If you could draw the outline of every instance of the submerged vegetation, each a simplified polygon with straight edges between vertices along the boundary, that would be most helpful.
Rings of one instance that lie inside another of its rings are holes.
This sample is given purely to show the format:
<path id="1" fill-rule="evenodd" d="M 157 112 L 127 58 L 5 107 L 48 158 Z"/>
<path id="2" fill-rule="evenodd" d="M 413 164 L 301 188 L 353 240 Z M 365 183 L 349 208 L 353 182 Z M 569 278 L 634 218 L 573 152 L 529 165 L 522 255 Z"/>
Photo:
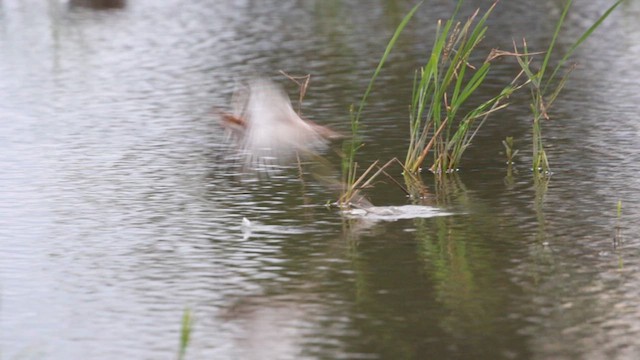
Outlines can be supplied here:
<path id="1" fill-rule="evenodd" d="M 400 163 L 407 185 L 405 191 L 418 198 L 421 190 L 419 173 L 430 154 L 432 159 L 428 169 L 439 176 L 457 170 L 464 153 L 490 115 L 508 106 L 507 99 L 520 88 L 529 88 L 531 97 L 532 125 L 532 169 L 536 177 L 550 174 L 550 166 L 544 147 L 542 132 L 542 122 L 549 119 L 549 109 L 558 97 L 574 67 L 570 65 L 562 76 L 557 75 L 567 68 L 568 60 L 575 51 L 602 23 L 623 0 L 616 1 L 568 48 L 554 67 L 550 66 L 556 43 L 572 2 L 567 0 L 557 23 L 550 43 L 544 52 L 530 52 L 525 39 L 522 40 L 522 52 L 514 40 L 514 51 L 510 52 L 493 49 L 481 64 L 473 65 L 471 61 L 488 28 L 486 22 L 499 1 L 496 1 L 480 16 L 479 8 L 465 21 L 456 20 L 463 1 L 459 0 L 449 20 L 438 22 L 433 46 L 427 63 L 415 72 L 409 118 L 409 140 L 404 164 L 394 158 L 381 167 L 377 160 L 358 175 L 357 153 L 364 145 L 359 136 L 362 112 L 375 81 L 400 35 L 421 4 L 414 6 L 397 27 L 382 56 L 357 109 L 350 107 L 352 138 L 343 144 L 342 176 L 342 192 L 337 203 L 340 207 L 348 207 L 364 198 L 358 192 L 369 185 L 394 162 Z M 468 104 L 477 91 L 486 79 L 491 68 L 491 62 L 498 57 L 515 58 L 521 70 L 498 94 L 473 107 Z M 517 150 L 513 151 L 513 138 L 509 137 L 502 142 L 505 148 L 510 172 Z M 543 61 L 534 69 L 532 62 L 539 54 Z"/>

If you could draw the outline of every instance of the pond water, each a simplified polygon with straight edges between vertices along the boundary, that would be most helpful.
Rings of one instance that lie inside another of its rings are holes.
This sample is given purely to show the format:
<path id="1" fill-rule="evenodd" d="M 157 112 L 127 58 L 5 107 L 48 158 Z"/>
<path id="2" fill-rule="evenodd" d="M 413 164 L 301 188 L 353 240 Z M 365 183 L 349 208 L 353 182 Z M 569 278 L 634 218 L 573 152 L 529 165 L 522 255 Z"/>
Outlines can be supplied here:
<path id="1" fill-rule="evenodd" d="M 553 174 L 548 181 L 535 181 L 530 170 L 530 116 L 525 93 L 514 97 L 511 106 L 488 122 L 462 160 L 460 172 L 439 180 L 423 175 L 429 194 L 424 202 L 441 216 L 405 216 L 399 219 L 347 216 L 323 206 L 337 195 L 307 175 L 301 182 L 295 165 L 269 177 L 243 174 L 228 157 L 231 151 L 211 107 L 227 107 L 237 80 L 258 74 L 274 79 L 295 96 L 296 86 L 277 72 L 313 75 L 303 109 L 306 116 L 339 131 L 349 132 L 349 105 L 359 100 L 392 32 L 413 3 L 405 1 L 205 1 L 78 1 L 2 0 L 0 8 L 0 353 L 7 359 L 160 359 L 177 357 L 183 309 L 191 309 L 195 322 L 186 358 L 197 359 L 550 359 L 635 359 L 640 357 L 640 251 L 640 179 L 640 123 L 640 2 L 628 0 L 575 54 L 576 68 L 544 127 Z M 436 20 L 450 15 L 454 3 L 427 0 L 404 33 L 377 82 L 363 118 L 365 145 L 358 160 L 363 164 L 402 156 L 407 144 L 408 103 L 413 71 L 428 56 Z M 542 49 L 551 38 L 563 1 L 510 1 L 499 3 L 481 50 L 509 49 L 512 40 L 526 37 L 531 49 Z M 575 2 L 558 48 L 563 50 L 603 12 L 610 2 L 581 0 Z M 378 184 L 367 193 L 376 206 L 414 205 L 393 184 Z M 517 71 L 516 63 L 498 62 L 483 93 L 495 91 Z M 507 173 L 501 140 L 512 135 L 519 153 L 513 175 Z M 339 158 L 331 151 L 326 158 L 339 169 Z M 243 228 L 243 217 L 252 222 L 250 232 Z M 622 200 L 622 216 L 617 220 L 616 205 Z M 474 7 L 466 3 L 462 11 L 469 15 Z"/>

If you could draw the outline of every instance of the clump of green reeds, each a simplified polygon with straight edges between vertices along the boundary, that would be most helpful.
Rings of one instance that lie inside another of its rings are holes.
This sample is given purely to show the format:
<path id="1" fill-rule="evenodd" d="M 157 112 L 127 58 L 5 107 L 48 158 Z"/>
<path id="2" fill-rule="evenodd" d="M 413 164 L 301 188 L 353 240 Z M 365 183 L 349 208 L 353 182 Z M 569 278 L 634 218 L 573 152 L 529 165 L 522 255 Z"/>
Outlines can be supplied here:
<path id="1" fill-rule="evenodd" d="M 429 170 L 435 173 L 449 172 L 456 169 L 459 165 L 462 155 L 490 114 L 507 106 L 504 102 L 517 88 L 516 82 L 519 75 L 496 96 L 467 111 L 463 107 L 484 81 L 489 72 L 493 56 L 489 56 L 478 68 L 470 64 L 471 57 L 487 30 L 486 21 L 496 5 L 497 1 L 479 18 L 479 9 L 464 22 L 456 21 L 456 16 L 462 3 L 460 0 L 453 14 L 444 24 L 440 20 L 437 25 L 436 38 L 428 62 L 415 74 L 410 113 L 410 141 L 404 165 L 407 170 L 414 174 L 419 172 L 429 152 L 433 151 L 433 162 Z"/>
<path id="2" fill-rule="evenodd" d="M 567 50 L 555 67 L 550 68 L 550 62 L 558 36 L 573 0 L 567 0 L 556 26 L 553 36 L 538 70 L 534 71 L 531 66 L 532 59 L 528 54 L 527 42 L 523 39 L 523 45 L 524 53 L 520 56 L 515 56 L 519 64 L 528 79 L 527 83 L 530 89 L 531 97 L 530 107 L 533 115 L 533 170 L 536 175 L 550 174 L 550 167 L 544 147 L 542 132 L 542 121 L 550 119 L 548 112 L 564 86 L 570 73 L 575 68 L 571 65 L 558 80 L 557 77 L 577 48 L 595 31 L 617 6 L 625 0 L 618 0 L 601 15 L 592 26 L 587 29 Z M 514 43 L 515 52 L 518 53 L 518 46 Z"/>
<path id="3" fill-rule="evenodd" d="M 367 99 L 373 87 L 375 81 L 393 48 L 398 38 L 408 23 L 422 3 L 417 3 L 403 19 L 396 29 L 385 50 L 370 80 L 367 88 L 356 111 L 355 106 L 351 106 L 350 112 L 351 130 L 351 139 L 343 142 L 342 173 L 342 186 L 341 195 L 337 203 L 341 207 L 346 207 L 359 198 L 359 190 L 369 185 L 378 176 L 383 173 L 385 168 L 391 164 L 394 160 L 387 162 L 384 166 L 380 167 L 377 161 L 370 165 L 365 171 L 358 175 L 358 164 L 356 161 L 356 155 L 359 149 L 364 145 L 359 135 L 360 123 L 362 112 L 366 104 Z M 377 167 L 378 171 L 372 172 Z"/>
<path id="4" fill-rule="evenodd" d="M 519 52 L 518 46 L 514 42 L 514 52 L 493 50 L 483 63 L 474 66 L 471 62 L 475 51 L 483 39 L 487 30 L 486 22 L 498 2 L 494 2 L 483 15 L 479 9 L 464 21 L 457 21 L 456 17 L 463 1 L 459 0 L 451 17 L 446 22 L 438 21 L 434 44 L 427 63 L 417 71 L 414 77 L 410 113 L 410 139 L 403 167 L 406 178 L 415 180 L 430 152 L 433 160 L 428 170 L 440 174 L 456 170 L 465 151 L 491 114 L 507 106 L 506 100 L 517 90 L 528 85 L 532 101 L 530 105 L 533 115 L 533 168 L 536 174 L 549 174 L 549 163 L 544 149 L 541 120 L 549 118 L 548 111 L 564 86 L 573 67 L 569 67 L 565 74 L 558 79 L 558 75 L 577 48 L 609 15 L 623 0 L 617 0 L 569 49 L 553 69 L 548 68 L 557 39 L 572 1 L 567 0 L 549 46 L 537 71 L 531 66 L 534 53 L 530 53 L 525 40 L 523 40 L 524 52 Z M 399 36 L 420 5 L 418 3 L 405 17 L 397 28 L 374 72 L 357 109 L 353 105 L 350 110 L 352 138 L 343 144 L 342 174 L 342 192 L 337 204 L 342 207 L 349 206 L 355 200 L 360 198 L 359 191 L 370 184 L 379 174 L 386 174 L 384 169 L 393 163 L 395 159 L 382 166 L 376 161 L 359 174 L 356 154 L 363 144 L 359 135 L 361 115 L 376 78 L 380 72 Z M 467 103 L 484 82 L 489 73 L 492 60 L 502 56 L 514 56 L 522 69 L 498 94 L 474 107 Z M 509 164 L 513 160 L 512 142 L 505 144 Z M 520 80 L 524 74 L 526 80 Z"/>

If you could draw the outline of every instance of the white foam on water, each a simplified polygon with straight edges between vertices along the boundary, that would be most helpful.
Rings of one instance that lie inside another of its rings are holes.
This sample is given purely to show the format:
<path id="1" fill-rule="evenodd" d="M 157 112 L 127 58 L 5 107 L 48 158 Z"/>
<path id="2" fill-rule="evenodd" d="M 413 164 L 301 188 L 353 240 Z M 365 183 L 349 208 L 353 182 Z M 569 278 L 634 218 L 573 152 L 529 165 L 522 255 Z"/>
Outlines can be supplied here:
<path id="1" fill-rule="evenodd" d="M 363 218 L 371 220 L 388 221 L 394 221 L 402 219 L 429 218 L 439 216 L 449 216 L 454 214 L 438 208 L 421 205 L 404 205 L 402 206 L 375 206 L 364 208 L 351 209 L 343 211 L 343 214 L 351 218 Z"/>

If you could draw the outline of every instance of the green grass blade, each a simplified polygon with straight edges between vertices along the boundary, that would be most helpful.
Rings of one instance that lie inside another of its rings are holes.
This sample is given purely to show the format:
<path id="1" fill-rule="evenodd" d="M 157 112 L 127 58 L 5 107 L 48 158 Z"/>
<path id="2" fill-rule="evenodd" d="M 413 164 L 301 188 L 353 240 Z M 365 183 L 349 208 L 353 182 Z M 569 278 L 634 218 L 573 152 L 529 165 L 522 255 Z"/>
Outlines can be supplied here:
<path id="1" fill-rule="evenodd" d="M 489 62 L 485 62 L 475 73 L 469 81 L 463 90 L 458 101 L 461 104 L 465 102 L 468 98 L 482 83 L 486 77 L 488 73 L 490 66 Z"/>
<path id="2" fill-rule="evenodd" d="M 618 0 L 601 15 L 594 24 L 587 29 L 571 46 L 555 68 L 552 74 L 549 78 L 547 82 L 551 82 L 559 70 L 567 61 L 572 55 L 579 46 L 592 34 L 604 21 L 624 0 Z"/>
<path id="3" fill-rule="evenodd" d="M 186 355 L 186 350 L 190 342 L 193 325 L 193 319 L 192 315 L 191 310 L 187 308 L 184 310 L 181 324 L 180 339 L 180 346 L 179 350 L 178 359 L 180 360 L 184 359 L 185 353 Z"/>
<path id="4" fill-rule="evenodd" d="M 569 76 L 570 71 L 564 75 L 560 80 L 553 93 L 547 98 L 546 102 L 546 106 L 547 108 L 551 107 L 551 106 L 558 96 L 560 92 L 564 87 Z"/>
<path id="5" fill-rule="evenodd" d="M 396 29 L 393 36 L 389 42 L 381 59 L 371 79 L 363 97 L 360 102 L 357 113 L 355 118 L 356 122 L 359 121 L 361 114 L 366 102 L 366 100 L 373 87 L 374 82 L 381 70 L 397 40 L 409 21 L 413 16 L 420 6 L 421 6 L 422 2 L 420 2 L 412 8 L 410 12 L 406 15 Z"/>
<path id="6" fill-rule="evenodd" d="M 496 6 L 498 1 L 495 1 L 491 6 L 480 19 L 479 19 L 469 37 L 468 44 L 469 49 L 464 49 L 463 52 L 469 52 L 474 49 L 483 38 L 486 32 L 487 28 L 484 24 Z"/>
<path id="7" fill-rule="evenodd" d="M 600 16 L 596 22 L 584 32 L 582 36 L 569 48 L 566 55 L 562 58 L 561 62 L 566 61 L 581 44 L 601 25 L 604 21 L 624 0 L 618 0 Z"/>
<path id="8" fill-rule="evenodd" d="M 531 60 L 526 60 L 522 59 L 518 56 L 516 56 L 516 59 L 522 69 L 527 77 L 532 83 L 535 87 L 538 87 L 539 83 L 537 80 L 539 79 L 536 74 L 535 74 L 531 71 L 530 64 Z"/>
<path id="9" fill-rule="evenodd" d="M 462 85 L 466 71 L 467 66 L 462 66 L 457 76 L 457 80 L 454 87 L 452 96 L 451 97 L 451 107 L 456 109 L 456 105 L 460 103 L 464 102 L 464 100 L 458 101 L 461 91 L 464 93 L 462 89 Z"/>
<path id="10" fill-rule="evenodd" d="M 552 53 L 554 47 L 567 14 L 573 0 L 567 0 L 560 18 L 557 23 L 557 25 L 553 35 L 552 39 L 548 48 L 539 72 L 539 78 L 543 78 L 544 73 L 546 69 Z"/>

